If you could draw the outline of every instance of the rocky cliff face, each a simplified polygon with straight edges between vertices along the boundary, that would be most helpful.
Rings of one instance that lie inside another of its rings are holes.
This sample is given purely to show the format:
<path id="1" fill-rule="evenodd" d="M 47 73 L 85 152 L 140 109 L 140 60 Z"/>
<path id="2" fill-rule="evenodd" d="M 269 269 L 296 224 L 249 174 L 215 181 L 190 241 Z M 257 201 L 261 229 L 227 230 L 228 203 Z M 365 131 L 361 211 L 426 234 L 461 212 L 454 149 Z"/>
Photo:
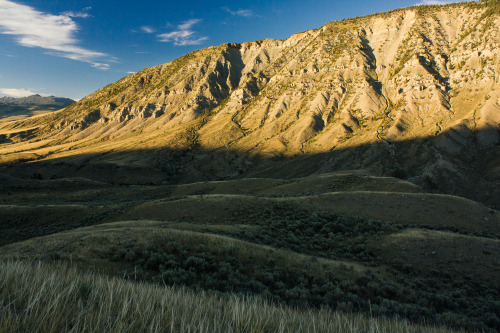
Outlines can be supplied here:
<path id="1" fill-rule="evenodd" d="M 284 41 L 266 40 L 241 44 L 227 44 L 194 52 L 169 63 L 141 71 L 106 87 L 57 113 L 3 127 L 2 163 L 37 160 L 37 166 L 59 163 L 78 164 L 79 172 L 88 169 L 87 176 L 109 167 L 148 169 L 151 180 L 175 182 L 257 175 L 301 176 L 312 173 L 342 169 L 365 169 L 376 174 L 401 176 L 428 187 L 446 192 L 472 196 L 488 202 L 500 196 L 500 88 L 499 79 L 500 21 L 498 0 L 476 3 L 414 7 L 355 19 L 329 23 L 318 29 L 296 34 Z M 66 168 L 54 168 L 51 176 L 58 177 L 70 171 Z M 122 174 L 125 182 L 138 178 Z M 26 141 L 35 140 L 26 150 Z M 28 128 L 31 135 L 22 134 Z"/>

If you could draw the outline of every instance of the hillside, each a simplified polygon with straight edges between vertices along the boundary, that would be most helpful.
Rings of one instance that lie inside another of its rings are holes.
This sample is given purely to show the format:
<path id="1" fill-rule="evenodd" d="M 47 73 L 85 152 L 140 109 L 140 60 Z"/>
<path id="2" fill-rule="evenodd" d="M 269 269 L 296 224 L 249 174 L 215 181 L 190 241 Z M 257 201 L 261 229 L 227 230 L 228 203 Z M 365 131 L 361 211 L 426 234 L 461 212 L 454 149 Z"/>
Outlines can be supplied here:
<path id="1" fill-rule="evenodd" d="M 7 332 L 17 332 L 30 331 L 36 326 L 38 332 L 49 332 L 58 331 L 130 333 L 148 331 L 155 332 L 161 330 L 172 332 L 186 332 L 199 331 L 223 333 L 232 332 L 310 332 L 327 333 L 339 331 L 362 331 L 392 333 L 415 333 L 423 331 L 433 333 L 451 333 L 455 331 L 440 327 L 410 325 L 407 321 L 372 318 L 366 316 L 333 312 L 326 309 L 318 310 L 301 310 L 273 304 L 259 297 L 242 297 L 235 295 L 218 295 L 214 293 L 202 293 L 183 288 L 138 284 L 94 274 L 80 274 L 77 270 L 43 265 L 33 266 L 20 263 L 2 263 L 0 271 L 0 296 L 9 298 L 10 304 L 0 304 L 0 309 L 4 315 L 0 319 L 0 330 Z M 44 304 L 38 311 L 33 311 L 33 305 Z M 21 313 L 24 320 L 16 320 Z"/>
<path id="2" fill-rule="evenodd" d="M 285 40 L 266 40 L 240 44 L 226 44 L 197 51 L 166 64 L 146 69 L 107 86 L 58 113 L 1 126 L 1 163 L 16 168 L 1 168 L 0 172 L 25 177 L 38 170 L 47 178 L 59 178 L 75 174 L 101 181 L 119 183 L 172 183 L 254 176 L 268 177 L 279 173 L 284 177 L 295 177 L 317 172 L 328 172 L 346 169 L 364 169 L 378 175 L 396 175 L 432 190 L 461 195 L 493 205 L 499 201 L 499 123 L 499 1 L 483 1 L 443 6 L 414 7 L 366 17 L 329 23 L 318 29 L 296 34 Z M 33 162 L 17 165 L 16 161 Z"/>
<path id="3" fill-rule="evenodd" d="M 458 330 L 492 332 L 500 331 L 500 157 L 500 1 L 482 1 L 438 6 L 416 6 L 333 23 L 280 40 L 266 40 L 209 47 L 123 78 L 61 110 L 0 125 L 0 264 L 1 270 L 0 297 L 0 329 L 53 331 L 97 325 L 104 330 L 121 331 L 127 309 L 148 309 L 148 318 L 135 313 L 128 329 L 143 330 L 191 330 L 238 331 L 303 331 L 307 329 L 322 331 L 345 330 L 410 332 Z M 191 315 L 191 304 L 209 304 L 206 320 Z M 262 307 L 277 315 L 276 320 L 253 315 Z M 147 304 L 139 295 L 168 294 Z M 51 306 L 65 314 L 46 321 Z M 327 319 L 334 314 L 347 325 L 341 328 Z M 217 312 L 220 301 L 234 318 Z M 172 301 L 187 296 L 192 303 Z"/>
<path id="4" fill-rule="evenodd" d="M 40 115 L 58 110 L 73 104 L 75 101 L 71 99 L 51 96 L 47 97 L 43 97 L 37 94 L 23 98 L 5 97 L 0 98 L 0 123 L 5 122 L 19 120 L 31 116 Z"/>
<path id="5" fill-rule="evenodd" d="M 500 327 L 498 298 L 500 285 L 497 276 L 500 254 L 500 213 L 470 200 L 446 195 L 429 194 L 410 183 L 394 178 L 373 177 L 358 172 L 326 174 L 291 180 L 258 178 L 230 181 L 206 182 L 172 186 L 114 186 L 77 179 L 68 180 L 20 180 L 4 178 L 0 199 L 1 225 L 0 261 L 17 260 L 61 266 L 71 265 L 82 271 L 97 271 L 105 275 L 150 283 L 187 286 L 195 290 L 205 290 L 243 295 L 261 295 L 273 303 L 308 309 L 326 307 L 344 313 L 359 312 L 379 318 L 405 318 L 414 324 L 443 325 L 457 329 L 493 331 Z"/>

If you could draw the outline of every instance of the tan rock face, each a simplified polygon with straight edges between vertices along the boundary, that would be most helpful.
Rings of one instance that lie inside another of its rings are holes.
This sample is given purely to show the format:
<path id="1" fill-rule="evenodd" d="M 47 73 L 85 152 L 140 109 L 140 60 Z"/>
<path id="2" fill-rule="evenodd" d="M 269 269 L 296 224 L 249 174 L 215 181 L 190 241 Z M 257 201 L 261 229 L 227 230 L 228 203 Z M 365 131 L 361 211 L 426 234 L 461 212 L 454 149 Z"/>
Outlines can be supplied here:
<path id="1" fill-rule="evenodd" d="M 485 149 L 497 149 L 500 142 L 500 86 L 499 81 L 500 21 L 498 0 L 476 3 L 407 8 L 357 19 L 329 23 L 318 29 L 297 34 L 284 41 L 266 40 L 241 44 L 226 44 L 197 51 L 166 64 L 146 69 L 107 86 L 58 113 L 18 123 L 16 127 L 39 128 L 36 140 L 48 140 L 45 146 L 57 147 L 50 159 L 66 154 L 68 145 L 80 144 L 72 149 L 72 154 L 93 152 L 134 151 L 157 149 L 179 150 L 228 151 L 254 156 L 277 157 L 315 156 L 324 153 L 345 156 L 328 165 L 341 169 L 364 168 L 384 174 L 403 169 L 417 183 L 427 182 L 451 192 L 456 185 L 444 185 L 439 182 L 468 177 L 467 169 Z M 211 168 L 219 168 L 217 174 L 233 175 L 236 169 L 248 171 L 247 162 L 214 162 Z M 1 158 L 4 162 L 19 159 L 15 154 Z"/>

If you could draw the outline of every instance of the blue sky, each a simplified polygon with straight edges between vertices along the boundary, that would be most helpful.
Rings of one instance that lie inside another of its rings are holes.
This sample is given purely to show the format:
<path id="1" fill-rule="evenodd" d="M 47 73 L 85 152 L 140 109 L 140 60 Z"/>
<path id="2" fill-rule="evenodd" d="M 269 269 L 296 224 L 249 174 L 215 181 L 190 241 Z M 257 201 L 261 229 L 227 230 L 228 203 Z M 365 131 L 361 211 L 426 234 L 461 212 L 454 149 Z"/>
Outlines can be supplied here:
<path id="1" fill-rule="evenodd" d="M 0 96 L 22 97 L 36 93 L 79 99 L 110 83 L 141 69 L 165 63 L 194 50 L 227 42 L 244 42 L 267 38 L 284 39 L 295 33 L 319 27 L 328 22 L 418 4 L 450 3 L 454 1 L 424 0 L 395 0 L 379 1 L 357 0 L 345 1 L 327 0 L 291 1 L 276 0 L 260 1 L 206 1 L 194 0 L 184 3 L 180 1 L 66 0 L 36 0 L 30 1 L 12 0 L 0 0 Z"/>

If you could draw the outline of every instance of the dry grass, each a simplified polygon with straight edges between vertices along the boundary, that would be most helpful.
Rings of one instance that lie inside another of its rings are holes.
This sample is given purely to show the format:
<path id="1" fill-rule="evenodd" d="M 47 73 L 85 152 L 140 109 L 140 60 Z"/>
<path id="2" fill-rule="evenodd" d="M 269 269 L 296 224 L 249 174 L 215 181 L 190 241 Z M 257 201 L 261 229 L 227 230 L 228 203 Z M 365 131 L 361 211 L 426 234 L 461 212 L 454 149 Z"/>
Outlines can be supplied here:
<path id="1" fill-rule="evenodd" d="M 314 195 L 287 197 L 257 197 L 246 195 L 223 194 L 196 196 L 187 196 L 179 200 L 154 200 L 136 205 L 120 217 L 121 220 L 145 219 L 174 221 L 178 220 L 201 223 L 215 223 L 220 224 L 230 220 L 234 211 L 243 210 L 258 210 L 267 207 L 272 208 L 274 204 L 287 202 L 294 206 L 311 211 L 321 211 L 336 214 L 341 214 L 388 221 L 409 225 L 419 226 L 424 225 L 442 228 L 458 228 L 472 232 L 486 232 L 500 236 L 500 216 L 494 211 L 483 205 L 473 201 L 455 196 L 423 193 L 400 193 L 376 191 L 350 191 L 325 193 Z"/>
<path id="2" fill-rule="evenodd" d="M 346 314 L 324 310 L 300 310 L 272 305 L 259 298 L 237 296 L 233 295 L 221 296 L 200 291 L 196 292 L 184 288 L 166 287 L 134 283 L 114 278 L 107 278 L 94 274 L 78 274 L 76 270 L 65 267 L 56 269 L 49 265 L 31 265 L 21 262 L 0 263 L 0 332 L 451 332 L 446 329 L 410 325 L 407 321 L 368 318 L 363 316 Z"/>
<path id="3" fill-rule="evenodd" d="M 500 287 L 500 282 L 498 275 L 500 264 L 500 240 L 477 237 L 432 230 L 407 229 L 400 232 L 385 236 L 373 241 L 372 248 L 376 253 L 387 260 L 396 260 L 416 268 L 420 271 L 429 274 L 438 271 L 443 271 L 444 266 L 454 277 L 467 275 L 472 276 L 477 280 L 492 286 Z"/>

